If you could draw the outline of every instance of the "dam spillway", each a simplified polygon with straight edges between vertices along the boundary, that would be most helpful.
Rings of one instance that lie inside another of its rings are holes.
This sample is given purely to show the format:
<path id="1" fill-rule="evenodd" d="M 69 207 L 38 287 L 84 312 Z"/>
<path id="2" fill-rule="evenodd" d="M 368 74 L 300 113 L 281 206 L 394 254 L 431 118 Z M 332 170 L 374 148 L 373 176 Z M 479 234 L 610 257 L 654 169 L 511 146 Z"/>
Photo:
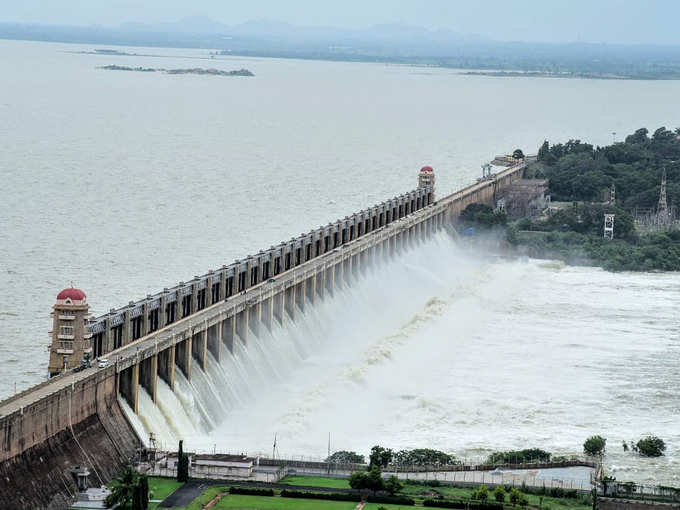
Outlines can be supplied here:
<path id="1" fill-rule="evenodd" d="M 75 437 L 86 432 L 100 441 L 111 468 L 102 472 L 102 480 L 111 477 L 117 464 L 134 455 L 135 446 L 151 430 L 170 442 L 187 431 L 198 433 L 214 429 L 235 406 L 248 404 L 248 381 L 257 380 L 259 369 L 263 385 L 279 370 L 292 370 L 310 347 L 299 340 L 312 337 L 308 330 L 319 317 L 314 310 L 364 276 L 403 251 L 424 242 L 451 222 L 471 202 L 495 204 L 496 195 L 523 174 L 523 162 L 449 196 L 434 200 L 434 189 L 426 185 L 234 263 L 140 300 L 87 322 L 85 332 L 78 339 L 90 345 L 92 357 L 108 357 L 109 366 L 57 373 L 52 379 L 0 403 L 1 459 L 3 470 L 23 469 L 28 480 L 31 476 L 31 457 L 40 456 L 56 437 L 63 444 L 73 443 L 72 453 L 85 464 L 96 464 L 97 451 L 92 462 Z M 63 468 L 63 453 L 44 464 L 46 474 Z M 68 352 L 74 334 L 60 332 L 59 350 Z M 288 360 L 277 348 L 292 354 Z M 59 490 L 56 477 L 53 490 Z"/>

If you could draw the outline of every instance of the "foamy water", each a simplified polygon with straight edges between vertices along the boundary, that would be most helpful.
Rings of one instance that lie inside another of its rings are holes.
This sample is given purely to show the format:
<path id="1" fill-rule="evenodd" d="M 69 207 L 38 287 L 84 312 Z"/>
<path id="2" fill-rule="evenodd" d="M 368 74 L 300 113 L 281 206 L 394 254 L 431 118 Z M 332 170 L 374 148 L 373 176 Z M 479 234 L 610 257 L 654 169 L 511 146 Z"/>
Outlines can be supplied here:
<path id="1" fill-rule="evenodd" d="M 674 286 L 678 275 L 614 274 L 591 268 L 574 268 L 544 261 L 502 262 L 461 249 L 443 232 L 425 245 L 370 274 L 303 313 L 300 309 L 295 322 L 255 337 L 251 330 L 247 346 L 239 344 L 238 360 L 227 353 L 221 367 L 234 376 L 230 381 L 216 376 L 202 382 L 212 387 L 201 391 L 211 423 L 206 432 L 181 434 L 190 449 L 270 453 L 275 433 L 281 456 L 325 456 L 329 432 L 334 450 L 347 449 L 366 453 L 374 443 L 399 448 L 434 447 L 463 457 L 480 458 L 497 449 L 539 447 L 557 454 L 578 453 L 587 436 L 598 433 L 608 438 L 607 466 L 617 478 L 671 484 L 680 482 L 678 410 L 680 402 L 677 392 L 680 377 L 674 368 L 680 360 L 679 324 L 675 311 L 680 293 Z M 650 433 L 663 437 L 670 447 L 665 458 L 651 461 L 623 451 L 620 443 Z M 185 420 L 186 408 L 176 408 L 171 414 Z M 159 433 L 167 445 L 179 439 Z M 242 373 L 232 368 L 237 361 L 246 365 Z M 139 414 L 155 414 L 142 403 Z"/>

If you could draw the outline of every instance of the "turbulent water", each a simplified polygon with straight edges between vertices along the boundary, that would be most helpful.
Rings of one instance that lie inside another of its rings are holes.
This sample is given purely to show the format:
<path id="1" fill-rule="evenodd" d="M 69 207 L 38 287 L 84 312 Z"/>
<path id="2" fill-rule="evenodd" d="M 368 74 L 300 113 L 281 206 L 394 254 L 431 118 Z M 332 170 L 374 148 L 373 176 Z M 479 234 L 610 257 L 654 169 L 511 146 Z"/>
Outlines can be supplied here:
<path id="1" fill-rule="evenodd" d="M 281 456 L 324 456 L 329 432 L 334 449 L 368 450 L 376 441 L 397 448 L 430 446 L 473 458 L 487 455 L 490 449 L 536 446 L 558 453 L 577 453 L 585 437 L 598 432 L 609 439 L 607 466 L 620 479 L 674 483 L 680 482 L 679 374 L 680 326 L 676 311 L 680 296 L 676 274 L 614 274 L 590 268 L 575 268 L 544 261 L 499 261 L 459 247 L 444 233 L 419 248 L 374 271 L 305 312 L 298 310 L 295 322 L 255 336 L 251 330 L 246 346 L 239 340 L 236 356 L 228 354 L 221 364 L 210 358 L 209 377 L 198 379 L 181 406 L 164 401 L 160 410 L 171 419 L 172 435 L 154 426 L 158 413 L 146 395 L 139 414 L 165 444 L 173 444 L 181 437 L 198 450 L 270 452 L 275 433 Z M 648 433 L 661 435 L 671 448 L 661 460 L 643 460 L 622 450 L 621 443 Z"/>
<path id="2" fill-rule="evenodd" d="M 417 169 L 426 162 L 435 167 L 439 195 L 473 181 L 482 162 L 520 146 L 529 153 L 546 137 L 554 142 L 576 137 L 601 145 L 641 127 L 676 126 L 680 113 L 678 82 L 615 81 L 471 77 L 448 70 L 384 65 L 231 58 L 203 60 L 206 50 L 129 49 L 164 57 L 121 57 L 71 53 L 93 47 L 0 41 L 4 72 L 0 85 L 0 165 L 5 193 L 0 203 L 0 286 L 6 297 L 0 312 L 0 397 L 43 380 L 46 370 L 50 307 L 57 292 L 71 281 L 85 290 L 96 314 L 228 262 L 414 187 Z M 236 356 L 209 362 L 209 374 L 187 381 L 178 376 L 174 393 L 160 381 L 158 409 L 143 395 L 138 430 L 152 429 L 167 442 L 181 436 L 199 449 L 269 451 L 276 432 L 281 454 L 323 456 L 330 431 L 333 449 L 365 449 L 378 442 L 394 447 L 432 446 L 469 456 L 484 455 L 488 449 L 534 446 L 556 451 L 578 451 L 585 437 L 597 432 L 609 437 L 609 465 L 618 477 L 678 483 L 679 333 L 677 274 L 612 274 L 590 268 L 572 268 L 532 261 L 526 264 L 485 261 L 462 252 L 443 236 L 299 315 L 296 322 L 240 344 Z M 249 68 L 256 77 L 173 76 L 98 70 L 106 64 L 151 67 Z M 668 456 L 654 462 L 623 454 L 619 442 L 654 432 L 669 442 Z"/>

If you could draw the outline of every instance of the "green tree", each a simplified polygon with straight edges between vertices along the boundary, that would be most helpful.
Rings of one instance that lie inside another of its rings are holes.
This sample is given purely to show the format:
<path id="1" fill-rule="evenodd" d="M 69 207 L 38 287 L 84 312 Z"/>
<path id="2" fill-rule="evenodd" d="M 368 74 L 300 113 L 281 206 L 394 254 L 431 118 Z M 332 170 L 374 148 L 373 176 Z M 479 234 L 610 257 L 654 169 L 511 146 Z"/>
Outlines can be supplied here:
<path id="1" fill-rule="evenodd" d="M 549 165 L 553 164 L 555 160 L 554 156 L 550 152 L 550 148 L 549 143 L 546 139 L 541 146 L 538 151 L 537 158 L 538 161 L 543 162 Z"/>
<path id="2" fill-rule="evenodd" d="M 596 456 L 603 455 L 605 451 L 606 443 L 606 439 L 599 435 L 593 435 L 586 439 L 583 445 L 583 449 L 585 454 L 592 456 Z"/>
<path id="3" fill-rule="evenodd" d="M 139 484 L 137 484 L 134 486 L 132 498 L 131 510 L 142 510 L 142 501 L 141 488 Z"/>
<path id="4" fill-rule="evenodd" d="M 474 227 L 488 229 L 497 226 L 504 226 L 507 222 L 507 217 L 504 212 L 494 211 L 493 208 L 485 204 L 477 203 L 471 203 L 460 213 L 459 220 L 463 225 L 465 227 Z"/>
<path id="5" fill-rule="evenodd" d="M 386 467 L 391 462 L 393 455 L 393 450 L 376 445 L 371 450 L 369 458 L 369 468 L 376 466 L 382 468 Z"/>
<path id="6" fill-rule="evenodd" d="M 477 499 L 484 503 L 488 500 L 489 495 L 489 491 L 486 485 L 482 485 L 476 490 L 475 495 L 475 499 Z"/>
<path id="7" fill-rule="evenodd" d="M 656 436 L 648 436 L 637 441 L 637 448 L 639 452 L 642 456 L 649 457 L 656 457 L 663 456 L 666 449 L 665 442 L 660 438 Z"/>
<path id="8" fill-rule="evenodd" d="M 111 492 L 105 501 L 107 508 L 109 508 L 117 504 L 124 508 L 133 501 L 133 496 L 136 490 L 138 483 L 138 473 L 131 464 L 123 466 L 117 479 L 114 480 L 111 487 Z"/>
<path id="9" fill-rule="evenodd" d="M 517 488 L 513 488 L 510 492 L 509 497 L 510 501 L 513 505 L 517 505 L 520 501 L 523 495 L 521 493 Z"/>
<path id="10" fill-rule="evenodd" d="M 501 503 L 505 502 L 506 492 L 503 486 L 499 484 L 495 488 L 493 493 L 496 501 Z"/>
<path id="11" fill-rule="evenodd" d="M 334 453 L 326 459 L 326 462 L 334 463 L 347 464 L 362 464 L 366 461 L 364 455 L 360 455 L 353 451 L 347 451 L 341 450 Z"/>
<path id="12" fill-rule="evenodd" d="M 358 490 L 368 489 L 374 492 L 385 488 L 385 483 L 382 477 L 381 469 L 377 466 L 371 466 L 368 471 L 360 471 L 351 474 L 349 478 L 349 484 L 351 488 Z"/>
<path id="13" fill-rule="evenodd" d="M 177 478 L 178 482 L 187 482 L 189 478 L 189 460 L 187 455 L 183 451 L 183 440 L 180 440 L 179 443 L 178 455 L 177 466 Z"/>
<path id="14" fill-rule="evenodd" d="M 351 488 L 356 490 L 360 490 L 368 488 L 368 472 L 364 471 L 359 471 L 351 474 L 348 481 Z"/>
<path id="15" fill-rule="evenodd" d="M 520 506 L 525 507 L 527 506 L 529 502 L 527 496 L 523 494 L 520 494 L 519 502 Z"/>
<path id="16" fill-rule="evenodd" d="M 367 474 L 367 488 L 373 491 L 374 493 L 380 490 L 383 490 L 385 486 L 381 471 L 378 466 L 374 466 L 370 468 Z"/>
<path id="17" fill-rule="evenodd" d="M 393 495 L 397 493 L 403 489 L 403 484 L 396 476 L 392 475 L 384 481 L 384 487 L 388 494 Z"/>
<path id="18" fill-rule="evenodd" d="M 141 499 L 141 510 L 147 510 L 149 501 L 149 492 L 148 479 L 146 475 L 141 475 L 139 479 L 139 483 Z"/>

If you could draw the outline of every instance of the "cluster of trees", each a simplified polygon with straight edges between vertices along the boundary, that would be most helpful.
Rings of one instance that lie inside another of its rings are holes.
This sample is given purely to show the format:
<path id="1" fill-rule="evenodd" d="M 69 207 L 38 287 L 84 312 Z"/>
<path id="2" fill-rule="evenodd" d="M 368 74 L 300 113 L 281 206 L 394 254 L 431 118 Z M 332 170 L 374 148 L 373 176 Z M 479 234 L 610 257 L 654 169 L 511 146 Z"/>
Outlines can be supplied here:
<path id="1" fill-rule="evenodd" d="M 493 452 L 487 459 L 487 464 L 513 464 L 539 462 L 549 462 L 551 458 L 551 453 L 538 448 L 527 449 L 512 451 L 505 451 Z"/>
<path id="2" fill-rule="evenodd" d="M 515 506 L 519 505 L 523 507 L 527 506 L 529 502 L 527 496 L 521 492 L 517 488 L 513 488 L 508 491 L 507 492 L 504 486 L 499 484 L 495 488 L 492 494 L 495 501 L 499 503 L 505 503 L 507 494 L 509 497 L 509 501 Z M 479 500 L 485 502 L 490 498 L 490 492 L 485 485 L 480 485 L 473 495 L 473 499 Z"/>
<path id="3" fill-rule="evenodd" d="M 631 241 L 621 240 L 607 241 L 600 235 L 583 234 L 575 232 L 563 232 L 553 231 L 545 235 L 525 234 L 508 228 L 508 242 L 526 247 L 531 257 L 559 259 L 574 264 L 598 265 L 610 271 L 650 271 L 654 270 L 671 271 L 680 271 L 680 231 L 676 230 L 654 233 L 640 236 Z"/>
<path id="4" fill-rule="evenodd" d="M 621 443 L 625 452 L 631 449 L 635 452 L 647 457 L 658 457 L 664 455 L 666 448 L 665 442 L 661 438 L 651 435 L 643 438 L 636 442 L 631 441 L 629 445 L 625 440 Z M 584 443 L 583 447 L 584 451 L 587 455 L 596 456 L 604 455 L 606 446 L 606 438 L 599 435 L 595 435 L 588 438 Z"/>
<path id="5" fill-rule="evenodd" d="M 385 490 L 389 495 L 394 495 L 402 489 L 403 485 L 396 476 L 391 476 L 385 480 L 382 475 L 382 469 L 388 466 L 392 461 L 394 453 L 391 449 L 376 445 L 371 450 L 369 457 L 369 463 L 367 470 L 355 472 L 350 475 L 349 480 L 350 487 L 359 490 L 371 490 L 374 494 L 378 491 Z"/>
<path id="6" fill-rule="evenodd" d="M 521 230 L 530 231 L 563 232 L 575 232 L 592 236 L 603 237 L 603 219 L 605 213 L 612 213 L 616 215 L 616 223 L 613 238 L 634 241 L 638 240 L 632 215 L 624 209 L 611 205 L 592 203 L 581 204 L 574 202 L 571 206 L 555 212 L 546 221 L 532 221 L 528 218 L 521 219 L 516 226 Z"/>
<path id="7" fill-rule="evenodd" d="M 377 466 L 382 469 L 392 463 L 402 466 L 429 466 L 452 465 L 460 464 L 456 457 L 439 450 L 427 448 L 406 449 L 395 452 L 391 449 L 380 446 L 374 446 L 371 450 L 369 457 L 369 467 Z M 362 464 L 365 462 L 365 457 L 353 451 L 349 451 L 341 450 L 334 453 L 325 460 L 328 462 Z"/>
<path id="8" fill-rule="evenodd" d="M 680 198 L 680 128 L 673 131 L 660 127 L 650 137 L 647 129 L 641 128 L 621 142 L 600 148 L 574 139 L 564 144 L 550 145 L 546 140 L 538 150 L 538 160 L 541 165 L 541 172 L 548 178 L 552 199 L 558 201 L 602 201 L 603 191 L 615 184 L 617 201 L 625 208 L 644 207 L 654 207 L 658 201 L 661 176 L 665 168 L 668 180 L 667 193 L 669 202 L 677 202 Z"/>
<path id="9" fill-rule="evenodd" d="M 420 448 L 422 449 L 401 450 L 393 454 L 393 459 L 396 464 L 406 466 L 431 466 L 450 465 L 461 464 L 454 456 L 438 450 L 426 448 Z"/>
<path id="10" fill-rule="evenodd" d="M 341 450 L 333 453 L 333 454 L 326 458 L 326 462 L 341 464 L 365 464 L 365 457 L 353 451 L 349 451 Z"/>
<path id="11" fill-rule="evenodd" d="M 461 213 L 458 219 L 459 223 L 465 228 L 473 227 L 485 230 L 491 229 L 495 227 L 504 227 L 507 223 L 507 217 L 505 213 L 500 211 L 494 211 L 493 208 L 487 205 L 478 203 L 474 203 L 467 206 Z"/>
<path id="12" fill-rule="evenodd" d="M 662 438 L 655 436 L 646 436 L 635 443 L 631 440 L 630 444 L 631 448 L 634 452 L 646 457 L 658 457 L 663 456 L 666 449 L 666 445 Z M 623 445 L 624 451 L 628 451 L 628 444 L 623 440 Z"/>
<path id="13" fill-rule="evenodd" d="M 123 509 L 138 510 L 147 510 L 149 501 L 149 495 L 148 480 L 146 475 L 140 475 L 132 465 L 128 464 L 122 468 L 118 478 L 114 480 L 111 488 L 111 492 L 105 501 L 106 508 L 110 508 L 117 504 Z"/>

